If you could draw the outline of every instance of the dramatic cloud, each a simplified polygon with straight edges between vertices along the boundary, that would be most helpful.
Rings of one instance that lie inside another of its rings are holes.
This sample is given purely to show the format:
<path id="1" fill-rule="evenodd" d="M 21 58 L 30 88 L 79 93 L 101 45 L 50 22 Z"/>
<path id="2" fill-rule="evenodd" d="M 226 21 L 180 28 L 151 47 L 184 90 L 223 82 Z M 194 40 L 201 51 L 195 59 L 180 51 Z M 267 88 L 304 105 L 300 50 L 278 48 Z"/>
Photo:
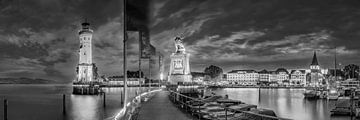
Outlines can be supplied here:
<path id="1" fill-rule="evenodd" d="M 350 63 L 359 64 L 360 24 L 356 21 L 360 21 L 359 1 L 355 0 L 339 1 L 317 0 L 318 1 L 284 0 L 150 0 L 149 9 L 151 42 L 165 57 L 166 71 L 168 68 L 169 56 L 174 50 L 174 37 L 180 35 L 185 37 L 184 42 L 187 52 L 191 54 L 191 71 L 201 71 L 210 64 L 220 65 L 226 71 L 233 69 L 275 69 L 279 67 L 292 68 L 307 68 L 310 63 L 313 51 L 317 51 L 322 68 L 330 68 L 333 64 L 333 57 L 336 47 L 340 62 L 345 65 Z M 78 32 L 81 23 L 86 17 L 91 24 L 94 31 L 93 40 L 93 58 L 102 75 L 121 75 L 123 58 L 122 2 L 118 0 L 67 0 L 63 1 L 53 0 L 5 0 L 0 2 L 0 77 L 17 77 L 22 76 L 27 77 L 52 79 L 64 82 L 71 82 L 75 77 L 75 70 L 78 60 L 78 51 L 79 47 Z M 132 31 L 129 35 L 128 48 L 128 66 L 130 70 L 138 70 L 138 34 Z M 147 70 L 149 61 L 143 60 L 142 70 Z M 158 67 L 153 67 L 153 76 Z M 157 56 L 152 63 L 156 63 Z"/>

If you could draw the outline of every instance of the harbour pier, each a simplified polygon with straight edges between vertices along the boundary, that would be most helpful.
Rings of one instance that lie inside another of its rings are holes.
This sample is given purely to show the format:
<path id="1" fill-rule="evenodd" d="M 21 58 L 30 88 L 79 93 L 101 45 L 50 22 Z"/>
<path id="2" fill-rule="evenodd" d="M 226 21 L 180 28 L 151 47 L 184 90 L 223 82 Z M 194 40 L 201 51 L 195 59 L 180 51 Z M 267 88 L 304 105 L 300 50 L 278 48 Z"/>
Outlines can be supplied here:
<path id="1" fill-rule="evenodd" d="M 151 119 L 158 120 L 188 120 L 193 119 L 195 118 L 190 115 L 185 113 L 176 107 L 170 100 L 168 96 L 169 94 L 169 92 L 165 91 L 161 91 L 157 93 L 156 94 L 156 95 L 148 101 L 144 103 L 140 109 L 138 120 L 147 120 Z"/>

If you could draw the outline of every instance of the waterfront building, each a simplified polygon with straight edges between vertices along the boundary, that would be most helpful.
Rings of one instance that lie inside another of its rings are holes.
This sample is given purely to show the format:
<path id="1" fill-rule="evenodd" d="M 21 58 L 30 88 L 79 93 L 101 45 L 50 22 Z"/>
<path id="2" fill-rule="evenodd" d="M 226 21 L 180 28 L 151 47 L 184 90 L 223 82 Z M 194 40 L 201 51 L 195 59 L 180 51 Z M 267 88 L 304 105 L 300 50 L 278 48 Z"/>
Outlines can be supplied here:
<path id="1" fill-rule="evenodd" d="M 192 80 L 193 81 L 197 83 L 202 83 L 204 81 L 205 77 L 206 74 L 202 72 L 191 72 Z"/>
<path id="2" fill-rule="evenodd" d="M 289 74 L 287 70 L 283 68 L 278 68 L 276 71 L 276 75 L 277 83 L 280 85 L 285 85 L 289 84 Z"/>
<path id="3" fill-rule="evenodd" d="M 311 71 L 307 76 L 308 78 L 307 85 L 312 86 L 319 86 L 323 84 L 322 82 L 323 78 L 323 75 L 322 75 L 320 66 L 317 59 L 316 52 L 315 50 L 314 52 L 312 61 L 310 65 L 310 71 Z"/>
<path id="4" fill-rule="evenodd" d="M 106 82 L 108 86 L 120 86 L 124 85 L 124 77 L 122 76 L 112 76 L 107 78 L 107 82 Z M 127 85 L 132 86 L 136 86 L 140 84 L 138 83 L 144 84 L 144 78 L 141 78 L 139 82 L 139 78 L 127 78 Z"/>
<path id="5" fill-rule="evenodd" d="M 228 72 L 226 76 L 227 76 L 227 81 L 228 81 L 233 84 L 246 85 L 257 85 L 257 84 L 259 80 L 259 73 L 254 70 L 233 70 L 229 72 Z"/>
<path id="6" fill-rule="evenodd" d="M 274 83 L 272 84 L 277 83 L 278 80 L 277 79 L 278 77 L 276 71 L 269 71 L 269 79 L 270 83 Z"/>
<path id="7" fill-rule="evenodd" d="M 222 81 L 227 81 L 227 75 L 225 74 L 223 74 L 222 79 Z"/>
<path id="8" fill-rule="evenodd" d="M 340 82 L 340 86 L 347 88 L 356 88 L 360 87 L 360 81 L 356 80 L 356 78 L 351 78 L 353 79 L 348 79 Z"/>
<path id="9" fill-rule="evenodd" d="M 189 60 L 190 54 L 186 53 L 185 48 L 182 42 L 182 38 L 180 37 L 176 37 L 175 40 L 175 48 L 176 48 L 175 52 L 171 54 L 170 59 L 170 68 L 169 70 L 170 74 L 168 77 L 169 83 L 175 85 L 192 82 L 190 70 Z"/>
<path id="10" fill-rule="evenodd" d="M 262 84 L 266 84 L 270 83 L 270 77 L 269 79 L 270 76 L 269 71 L 268 71 L 264 69 L 265 70 L 263 70 L 259 72 L 258 71 L 259 77 L 259 83 Z"/>
<path id="11" fill-rule="evenodd" d="M 80 43 L 79 48 L 79 62 L 76 70 L 77 74 L 77 79 L 73 82 L 76 83 L 88 83 L 94 81 L 94 74 L 96 67 L 94 63 L 92 61 L 92 40 L 93 30 L 90 29 L 90 24 L 86 21 L 80 25 L 83 27 L 78 31 Z"/>
<path id="12" fill-rule="evenodd" d="M 290 83 L 294 85 L 305 85 L 306 83 L 306 71 L 304 70 L 291 70 L 290 75 Z"/>

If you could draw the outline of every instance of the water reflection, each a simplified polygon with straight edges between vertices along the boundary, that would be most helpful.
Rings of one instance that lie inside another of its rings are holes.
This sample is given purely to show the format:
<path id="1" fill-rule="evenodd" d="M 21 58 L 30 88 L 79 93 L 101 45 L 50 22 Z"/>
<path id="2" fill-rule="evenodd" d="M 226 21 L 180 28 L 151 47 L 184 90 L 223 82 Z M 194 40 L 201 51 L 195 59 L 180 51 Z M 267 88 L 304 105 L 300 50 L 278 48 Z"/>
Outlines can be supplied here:
<path id="1" fill-rule="evenodd" d="M 228 94 L 230 99 L 237 99 L 249 104 L 255 104 L 262 108 L 266 108 L 274 110 L 278 116 L 298 120 L 340 120 L 349 119 L 349 117 L 340 116 L 338 117 L 330 117 L 330 110 L 335 107 L 335 101 L 321 100 L 308 100 L 303 98 L 304 89 L 261 89 L 259 94 L 259 88 L 226 88 L 224 89 L 215 89 L 214 92 L 223 95 Z"/>
<path id="2" fill-rule="evenodd" d="M 70 112 L 69 118 L 71 118 L 77 120 L 82 120 L 80 119 L 87 120 L 96 120 L 103 119 L 101 115 L 102 113 L 103 108 L 101 104 L 102 99 L 101 101 L 100 97 L 88 96 L 71 95 L 70 100 L 70 105 L 69 114 Z"/>
<path id="3" fill-rule="evenodd" d="M 71 85 L 65 85 L 59 84 L 61 85 L 0 85 L 0 99 L 1 101 L 6 98 L 9 102 L 8 116 L 9 120 L 75 120 L 91 120 L 108 119 L 112 117 L 121 109 L 122 105 L 120 101 L 123 88 L 106 88 L 102 89 L 106 92 L 106 108 L 103 107 L 103 100 L 102 96 L 74 95 L 71 94 L 72 89 Z M 66 94 L 66 115 L 62 115 L 62 94 Z M 133 87 L 128 90 L 129 100 L 135 96 L 135 91 L 139 89 Z M 0 104 L 0 118 L 3 118 L 3 104 Z"/>

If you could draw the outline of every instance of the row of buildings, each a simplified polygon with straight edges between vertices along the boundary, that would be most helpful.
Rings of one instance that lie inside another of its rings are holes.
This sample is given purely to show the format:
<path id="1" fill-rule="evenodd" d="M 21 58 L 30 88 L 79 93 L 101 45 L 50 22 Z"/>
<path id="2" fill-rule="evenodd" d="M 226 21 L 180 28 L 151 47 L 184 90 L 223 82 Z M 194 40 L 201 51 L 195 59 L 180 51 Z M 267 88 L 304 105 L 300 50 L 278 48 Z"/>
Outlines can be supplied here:
<path id="1" fill-rule="evenodd" d="M 326 69 L 321 69 L 316 56 L 316 52 L 314 52 L 314 55 L 311 63 L 309 69 L 300 69 L 288 70 L 284 68 L 279 68 L 273 71 L 261 70 L 263 71 L 247 70 L 233 70 L 229 72 L 224 75 L 225 76 L 223 81 L 226 81 L 231 84 L 250 85 L 257 85 L 261 84 L 270 85 L 303 85 L 318 86 L 324 84 L 326 84 L 324 79 L 325 79 L 326 74 L 328 74 L 328 70 Z"/>
<path id="2" fill-rule="evenodd" d="M 316 56 L 316 52 L 315 51 L 313 57 L 312 62 L 309 67 L 309 69 L 293 69 L 289 70 L 284 68 L 279 68 L 275 70 L 263 70 L 259 71 L 251 70 L 231 70 L 230 72 L 224 73 L 221 81 L 226 84 L 245 85 L 270 85 L 268 86 L 277 85 L 299 85 L 318 86 L 323 85 L 328 83 L 327 79 L 331 78 L 332 74 L 333 74 L 334 70 L 328 69 L 321 69 Z M 204 74 L 198 73 L 193 73 L 193 80 L 196 82 L 201 82 L 202 80 L 206 81 L 208 76 Z"/>
<path id="3" fill-rule="evenodd" d="M 263 70 L 258 72 L 254 70 L 233 70 L 225 74 L 224 77 L 223 81 L 226 81 L 231 84 L 247 85 L 268 84 L 268 85 L 275 84 L 281 85 L 286 84 L 291 84 L 304 85 L 306 84 L 306 80 L 307 70 L 293 70 L 289 71 L 283 68 L 279 68 L 278 70 L 272 71 Z"/>

